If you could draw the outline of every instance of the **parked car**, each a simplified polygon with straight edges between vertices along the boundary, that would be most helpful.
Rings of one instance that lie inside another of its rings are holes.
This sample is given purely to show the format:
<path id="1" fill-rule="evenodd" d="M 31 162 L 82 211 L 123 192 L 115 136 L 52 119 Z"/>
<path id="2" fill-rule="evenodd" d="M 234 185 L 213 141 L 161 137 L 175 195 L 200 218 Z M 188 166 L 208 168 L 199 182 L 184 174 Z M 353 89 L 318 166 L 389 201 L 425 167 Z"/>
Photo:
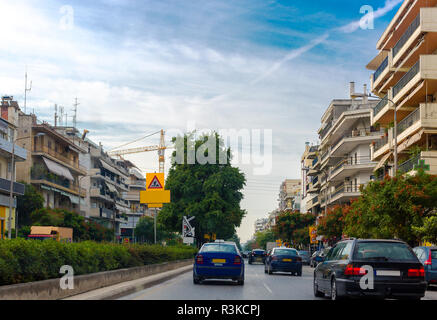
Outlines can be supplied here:
<path id="1" fill-rule="evenodd" d="M 239 285 L 243 285 L 245 273 L 244 260 L 235 243 L 233 242 L 225 242 L 222 240 L 216 240 L 216 242 L 204 244 L 195 257 L 195 261 L 193 267 L 193 284 L 201 284 L 203 280 L 210 279 L 230 279 L 236 281 Z"/>
<path id="2" fill-rule="evenodd" d="M 420 262 L 424 265 L 425 273 L 425 279 L 428 285 L 437 284 L 437 247 L 436 246 L 432 247 L 417 247 L 413 249 Z"/>
<path id="3" fill-rule="evenodd" d="M 248 259 L 248 263 L 251 264 L 252 264 L 255 262 L 262 262 L 264 265 L 265 261 L 266 251 L 265 251 L 261 249 L 254 249 L 250 254 Z"/>
<path id="4" fill-rule="evenodd" d="M 325 248 L 314 252 L 310 259 L 309 265 L 311 266 L 309 267 L 315 268 L 318 264 L 324 260 L 324 258 L 328 252 L 329 252 L 330 248 Z"/>
<path id="5" fill-rule="evenodd" d="M 299 253 L 299 255 L 302 259 L 302 264 L 307 265 L 309 265 L 311 256 L 310 253 L 310 252 L 302 250 L 301 250 L 297 252 Z"/>
<path id="6" fill-rule="evenodd" d="M 314 272 L 314 296 L 319 297 L 326 295 L 335 300 L 349 296 L 371 296 L 376 297 L 420 300 L 425 295 L 426 287 L 424 268 L 412 250 L 406 243 L 396 240 L 361 240 L 353 239 L 339 242 L 328 253 L 323 262 L 318 265 Z M 373 275 L 366 280 L 368 287 L 363 287 L 362 279 L 367 273 L 365 268 L 373 268 Z"/>
<path id="7" fill-rule="evenodd" d="M 286 248 L 274 248 L 271 252 L 266 258 L 265 265 L 265 273 L 271 274 L 278 271 L 283 272 L 291 272 L 292 275 L 302 276 L 302 258 L 296 249 Z"/>

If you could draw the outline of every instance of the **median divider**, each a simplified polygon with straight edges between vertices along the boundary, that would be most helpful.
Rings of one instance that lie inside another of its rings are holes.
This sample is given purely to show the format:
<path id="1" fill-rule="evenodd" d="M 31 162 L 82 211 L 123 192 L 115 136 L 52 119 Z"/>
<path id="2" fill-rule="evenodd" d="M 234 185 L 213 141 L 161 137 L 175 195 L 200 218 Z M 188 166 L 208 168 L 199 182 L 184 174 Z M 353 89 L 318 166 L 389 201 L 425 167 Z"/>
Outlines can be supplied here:
<path id="1" fill-rule="evenodd" d="M 192 269 L 193 260 L 189 259 L 142 266 L 102 272 L 77 276 L 74 277 L 74 289 L 61 289 L 61 278 L 4 286 L 0 286 L 0 300 L 51 300 L 64 299 L 70 297 L 74 299 L 114 299 L 162 282 L 180 274 L 187 272 Z M 122 284 L 113 288 L 108 288 L 92 293 L 90 292 L 95 290 L 116 285 Z M 79 296 L 90 291 L 88 295 Z M 134 281 L 140 279 L 142 281 Z"/>

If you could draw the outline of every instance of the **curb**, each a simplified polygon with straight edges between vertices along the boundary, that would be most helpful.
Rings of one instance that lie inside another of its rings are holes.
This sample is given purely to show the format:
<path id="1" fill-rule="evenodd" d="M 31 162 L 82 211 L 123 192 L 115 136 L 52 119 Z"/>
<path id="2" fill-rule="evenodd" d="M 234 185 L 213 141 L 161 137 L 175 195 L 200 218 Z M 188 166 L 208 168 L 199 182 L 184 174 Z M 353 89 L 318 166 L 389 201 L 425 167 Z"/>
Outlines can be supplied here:
<path id="1" fill-rule="evenodd" d="M 141 278 L 94 290 L 84 293 L 68 297 L 62 300 L 114 300 L 134 293 L 151 287 L 176 277 L 180 275 L 188 272 L 192 270 L 192 265 L 188 265 L 177 269 Z"/>

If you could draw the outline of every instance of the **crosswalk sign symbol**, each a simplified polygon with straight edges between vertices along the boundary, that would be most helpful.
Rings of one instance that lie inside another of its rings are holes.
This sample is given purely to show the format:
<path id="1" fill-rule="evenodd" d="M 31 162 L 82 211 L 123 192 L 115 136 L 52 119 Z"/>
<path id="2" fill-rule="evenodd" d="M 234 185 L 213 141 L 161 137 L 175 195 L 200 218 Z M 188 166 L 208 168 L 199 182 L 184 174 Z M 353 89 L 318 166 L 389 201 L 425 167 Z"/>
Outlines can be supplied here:
<path id="1" fill-rule="evenodd" d="M 148 189 L 163 189 L 163 188 L 160 182 L 157 177 L 158 176 L 154 176 L 154 177 L 148 187 Z"/>

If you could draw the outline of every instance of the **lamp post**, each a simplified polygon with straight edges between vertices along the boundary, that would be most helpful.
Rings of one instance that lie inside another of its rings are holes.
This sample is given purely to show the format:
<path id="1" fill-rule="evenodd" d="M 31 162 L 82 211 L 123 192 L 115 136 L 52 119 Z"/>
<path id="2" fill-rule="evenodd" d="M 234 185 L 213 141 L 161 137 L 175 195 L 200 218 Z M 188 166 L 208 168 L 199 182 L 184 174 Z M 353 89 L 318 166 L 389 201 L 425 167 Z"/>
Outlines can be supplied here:
<path id="1" fill-rule="evenodd" d="M 27 137 L 16 138 L 18 139 L 13 139 L 12 145 L 11 166 L 11 173 L 9 201 L 9 206 L 8 227 L 8 239 L 11 239 L 12 225 L 12 219 L 13 197 L 13 190 L 15 171 L 15 145 L 17 141 L 24 139 L 30 138 L 32 136 L 25 136 Z M 18 234 L 18 215 L 16 210 L 15 215 L 15 220 L 16 238 Z M 43 136 L 46 134 L 44 133 L 38 133 L 34 136 L 36 137 Z"/>

